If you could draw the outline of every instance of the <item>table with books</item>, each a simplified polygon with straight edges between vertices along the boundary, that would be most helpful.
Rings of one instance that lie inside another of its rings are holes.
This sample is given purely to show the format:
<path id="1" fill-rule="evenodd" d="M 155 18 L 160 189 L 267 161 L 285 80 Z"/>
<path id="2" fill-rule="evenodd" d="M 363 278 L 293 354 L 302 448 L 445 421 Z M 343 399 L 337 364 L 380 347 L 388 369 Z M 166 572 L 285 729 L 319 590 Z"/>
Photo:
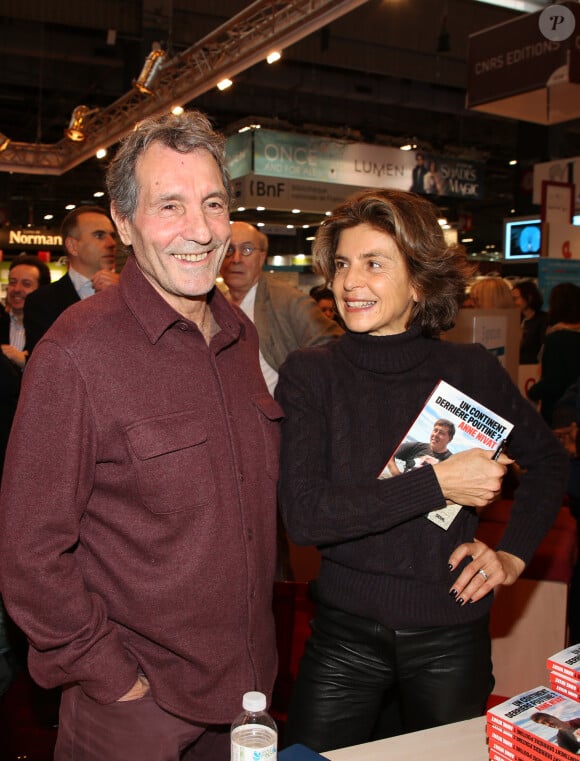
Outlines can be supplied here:
<path id="1" fill-rule="evenodd" d="M 333 761 L 422 761 L 427 755 L 433 761 L 573 761 L 580 755 L 580 644 L 570 646 L 547 658 L 546 686 L 541 685 L 514 696 L 488 709 L 487 716 L 383 740 L 324 753 L 323 758 Z"/>
<path id="2" fill-rule="evenodd" d="M 479 717 L 474 719 L 425 730 L 351 747 L 323 753 L 323 757 L 332 761 L 425 761 L 426 757 L 433 761 L 488 761 L 488 750 L 486 742 L 486 726 L 485 717 Z"/>

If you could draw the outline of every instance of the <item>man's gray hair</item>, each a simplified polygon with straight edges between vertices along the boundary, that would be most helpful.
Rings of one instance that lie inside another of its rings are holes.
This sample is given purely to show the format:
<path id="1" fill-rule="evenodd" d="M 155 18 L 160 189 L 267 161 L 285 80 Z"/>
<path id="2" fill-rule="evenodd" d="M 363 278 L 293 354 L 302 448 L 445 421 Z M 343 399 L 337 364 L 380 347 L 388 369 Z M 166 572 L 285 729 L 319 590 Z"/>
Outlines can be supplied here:
<path id="1" fill-rule="evenodd" d="M 138 159 L 153 143 L 159 143 L 181 153 L 188 153 L 201 149 L 207 150 L 215 159 L 222 177 L 229 201 L 231 197 L 231 186 L 225 158 L 225 138 L 214 130 L 207 116 L 198 110 L 190 110 L 177 115 L 171 113 L 156 117 L 149 117 L 137 124 L 135 129 L 123 139 L 117 152 L 107 171 L 106 182 L 110 200 L 117 212 L 122 218 L 133 219 L 137 206 L 139 189 L 137 185 L 135 170 Z"/>

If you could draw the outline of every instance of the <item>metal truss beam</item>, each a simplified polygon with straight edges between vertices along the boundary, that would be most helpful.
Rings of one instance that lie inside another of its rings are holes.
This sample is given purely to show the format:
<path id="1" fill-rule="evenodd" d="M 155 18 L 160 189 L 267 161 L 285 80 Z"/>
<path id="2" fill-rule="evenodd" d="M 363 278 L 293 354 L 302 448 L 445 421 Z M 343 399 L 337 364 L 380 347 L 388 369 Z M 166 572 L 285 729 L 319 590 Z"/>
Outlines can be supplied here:
<path id="1" fill-rule="evenodd" d="M 85 122 L 87 137 L 83 143 L 74 143 L 65 138 L 53 145 L 43 144 L 10 143 L 7 149 L 0 154 L 0 171 L 39 174 L 61 175 L 93 156 L 99 148 L 106 148 L 116 143 L 132 130 L 137 122 L 148 116 L 153 116 L 168 112 L 173 106 L 191 101 L 213 88 L 225 77 L 231 77 L 261 61 L 273 50 L 282 50 L 304 38 L 352 10 L 364 4 L 368 0 L 296 0 L 289 2 L 270 0 L 257 0 L 214 31 L 169 61 L 161 68 L 153 96 L 143 95 L 136 90 L 126 93 L 108 107 L 89 116 Z"/>

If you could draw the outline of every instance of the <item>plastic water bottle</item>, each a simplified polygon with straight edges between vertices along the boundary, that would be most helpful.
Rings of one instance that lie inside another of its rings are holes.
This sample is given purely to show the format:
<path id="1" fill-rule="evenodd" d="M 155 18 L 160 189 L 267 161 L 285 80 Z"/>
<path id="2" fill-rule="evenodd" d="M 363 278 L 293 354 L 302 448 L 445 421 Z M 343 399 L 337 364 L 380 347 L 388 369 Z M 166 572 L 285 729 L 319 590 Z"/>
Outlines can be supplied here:
<path id="1" fill-rule="evenodd" d="M 277 729 L 275 721 L 266 711 L 266 696 L 260 692 L 253 691 L 243 694 L 243 711 L 235 720 L 231 727 L 231 761 L 276 761 L 277 755 Z"/>

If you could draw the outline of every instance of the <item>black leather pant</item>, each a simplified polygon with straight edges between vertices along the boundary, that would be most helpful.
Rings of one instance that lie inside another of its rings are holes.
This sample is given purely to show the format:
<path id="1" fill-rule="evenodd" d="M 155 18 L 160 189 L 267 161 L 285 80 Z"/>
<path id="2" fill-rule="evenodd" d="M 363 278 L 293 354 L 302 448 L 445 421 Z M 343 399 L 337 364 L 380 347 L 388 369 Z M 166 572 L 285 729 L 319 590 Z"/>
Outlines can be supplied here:
<path id="1" fill-rule="evenodd" d="M 389 629 L 375 622 L 318 604 L 312 635 L 307 643 L 290 705 L 284 745 L 301 743 L 316 751 L 329 750 L 476 717 L 485 713 L 487 699 L 493 688 L 491 648 L 487 616 L 473 623 L 449 626 L 399 630 Z"/>

